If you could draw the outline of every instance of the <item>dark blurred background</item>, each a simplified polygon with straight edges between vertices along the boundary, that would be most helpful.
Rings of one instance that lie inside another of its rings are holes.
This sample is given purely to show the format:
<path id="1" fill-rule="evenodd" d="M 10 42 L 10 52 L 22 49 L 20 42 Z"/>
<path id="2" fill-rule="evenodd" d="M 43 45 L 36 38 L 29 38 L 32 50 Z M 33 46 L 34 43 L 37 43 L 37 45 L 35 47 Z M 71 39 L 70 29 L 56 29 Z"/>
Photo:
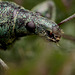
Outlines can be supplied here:
<path id="1" fill-rule="evenodd" d="M 61 39 L 59 43 L 58 42 L 59 46 L 55 43 L 49 42 L 45 40 L 38 36 L 34 35 L 35 36 L 27 36 L 22 38 L 18 41 L 16 41 L 16 42 L 9 50 L 3 51 L 1 49 L 0 54 L 0 58 L 4 60 L 9 67 L 10 68 L 6 73 L 5 75 L 75 75 L 75 42 L 73 42 L 73 41 L 62 38 Z M 69 16 L 75 13 L 75 0 L 53 0 L 55 4 L 56 8 L 56 21 L 54 22 L 58 23 Z M 61 25 L 60 27 L 64 32 L 66 34 L 70 35 L 75 36 L 75 19 L 73 19 Z M 12 1 L 20 5 L 21 5 L 27 9 L 31 10 L 34 6 L 46 0 L 11 0 Z M 9 1 L 11 1 L 9 0 L 7 0 Z M 1 75 L 1 71 L 0 74 Z"/>

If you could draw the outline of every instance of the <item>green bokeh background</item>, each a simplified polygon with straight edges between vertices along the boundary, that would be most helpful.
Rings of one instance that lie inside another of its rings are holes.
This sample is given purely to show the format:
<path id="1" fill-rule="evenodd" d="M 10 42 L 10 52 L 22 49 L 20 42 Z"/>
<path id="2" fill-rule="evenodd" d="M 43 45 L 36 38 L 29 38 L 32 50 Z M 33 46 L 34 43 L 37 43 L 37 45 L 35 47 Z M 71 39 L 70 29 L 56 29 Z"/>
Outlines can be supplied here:
<path id="1" fill-rule="evenodd" d="M 10 69 L 4 74 L 4 72 L 0 71 L 0 75 L 28 75 L 75 75 L 75 42 L 72 42 L 71 40 L 63 39 L 62 37 L 59 43 L 58 42 L 59 46 L 55 43 L 49 42 L 38 36 L 34 35 L 35 36 L 27 36 L 22 38 L 18 41 L 16 41 L 16 42 L 9 50 L 3 51 L 1 49 L 0 54 L 0 58 L 2 58 L 6 63 L 9 67 Z M 70 1 L 72 1 L 72 5 L 71 2 L 67 8 L 62 1 L 66 1 L 68 2 L 68 0 L 59 0 L 53 0 L 56 6 L 56 23 L 58 23 L 62 20 L 66 18 L 74 13 L 75 13 L 75 0 L 69 0 Z M 60 28 L 63 29 L 64 33 L 67 34 L 75 36 L 75 19 L 73 19 L 61 25 Z M 33 7 L 41 2 L 45 1 L 43 0 L 21 0 L 23 1 L 19 0 L 12 0 L 12 1 L 17 3 L 21 5 L 27 9 L 31 10 Z M 11 0 L 7 0 L 9 1 Z"/>

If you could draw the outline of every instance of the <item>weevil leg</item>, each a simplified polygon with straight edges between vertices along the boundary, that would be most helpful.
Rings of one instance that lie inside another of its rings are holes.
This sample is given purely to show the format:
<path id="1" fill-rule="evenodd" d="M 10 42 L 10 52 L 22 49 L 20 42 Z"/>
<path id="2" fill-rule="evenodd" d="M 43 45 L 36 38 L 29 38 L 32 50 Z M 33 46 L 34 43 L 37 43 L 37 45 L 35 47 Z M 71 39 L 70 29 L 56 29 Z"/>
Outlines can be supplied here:
<path id="1" fill-rule="evenodd" d="M 50 15 L 50 19 L 54 21 L 55 21 L 56 13 L 56 9 L 55 5 L 53 1 L 50 1 L 48 4 Z"/>
<path id="2" fill-rule="evenodd" d="M 37 5 L 33 8 L 32 7 L 32 11 L 39 12 L 42 16 L 54 21 L 55 21 L 56 13 L 56 8 L 54 2 L 51 0 L 49 1 L 45 1 Z"/>
<path id="3" fill-rule="evenodd" d="M 1 66 L 4 70 L 8 70 L 9 68 L 5 62 L 0 58 L 0 68 Z"/>

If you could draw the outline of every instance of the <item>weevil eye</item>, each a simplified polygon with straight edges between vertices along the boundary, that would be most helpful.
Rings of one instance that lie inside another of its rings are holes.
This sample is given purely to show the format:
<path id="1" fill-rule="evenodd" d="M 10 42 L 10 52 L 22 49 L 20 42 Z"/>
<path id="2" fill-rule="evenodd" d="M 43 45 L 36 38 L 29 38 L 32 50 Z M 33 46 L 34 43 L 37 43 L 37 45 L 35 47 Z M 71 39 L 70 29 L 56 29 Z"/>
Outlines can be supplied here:
<path id="1" fill-rule="evenodd" d="M 27 23 L 26 26 L 27 30 L 31 32 L 35 32 L 35 25 L 33 21 L 31 21 Z"/>

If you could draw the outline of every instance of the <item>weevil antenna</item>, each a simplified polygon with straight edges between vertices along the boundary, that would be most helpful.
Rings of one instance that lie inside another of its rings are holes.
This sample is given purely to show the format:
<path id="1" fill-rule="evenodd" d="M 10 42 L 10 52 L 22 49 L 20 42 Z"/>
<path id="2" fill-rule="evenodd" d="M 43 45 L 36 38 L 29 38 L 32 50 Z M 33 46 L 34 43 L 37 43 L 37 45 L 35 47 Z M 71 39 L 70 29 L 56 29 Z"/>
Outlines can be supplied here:
<path id="1" fill-rule="evenodd" d="M 75 18 L 75 12 L 73 15 L 69 17 L 62 21 L 58 24 L 59 26 L 64 23 L 74 18 Z"/>
<path id="2" fill-rule="evenodd" d="M 75 43 L 75 37 L 71 35 L 63 34 L 62 33 L 62 37 L 65 39 L 67 39 Z"/>
<path id="3" fill-rule="evenodd" d="M 60 46 L 59 42 L 58 44 L 57 42 L 57 46 Z"/>

